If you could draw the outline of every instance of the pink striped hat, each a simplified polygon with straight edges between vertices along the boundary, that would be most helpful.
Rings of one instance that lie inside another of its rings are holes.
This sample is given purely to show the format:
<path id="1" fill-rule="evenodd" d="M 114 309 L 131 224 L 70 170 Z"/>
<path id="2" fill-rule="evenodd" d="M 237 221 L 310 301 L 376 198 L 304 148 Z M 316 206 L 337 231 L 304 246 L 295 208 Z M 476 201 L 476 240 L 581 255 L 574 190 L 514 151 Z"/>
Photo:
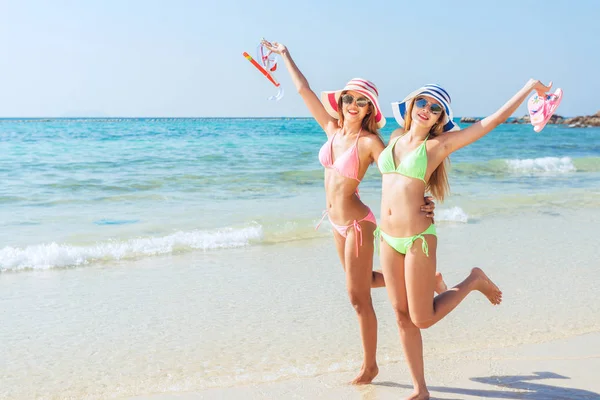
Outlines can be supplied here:
<path id="1" fill-rule="evenodd" d="M 339 118 L 338 109 L 338 101 L 343 91 L 355 91 L 361 93 L 371 101 L 376 110 L 375 118 L 379 129 L 383 128 L 386 124 L 386 120 L 381 111 L 378 101 L 378 90 L 374 83 L 368 80 L 360 78 L 351 79 L 342 90 L 334 91 L 325 91 L 321 93 L 321 100 L 327 112 L 333 117 L 337 119 Z"/>

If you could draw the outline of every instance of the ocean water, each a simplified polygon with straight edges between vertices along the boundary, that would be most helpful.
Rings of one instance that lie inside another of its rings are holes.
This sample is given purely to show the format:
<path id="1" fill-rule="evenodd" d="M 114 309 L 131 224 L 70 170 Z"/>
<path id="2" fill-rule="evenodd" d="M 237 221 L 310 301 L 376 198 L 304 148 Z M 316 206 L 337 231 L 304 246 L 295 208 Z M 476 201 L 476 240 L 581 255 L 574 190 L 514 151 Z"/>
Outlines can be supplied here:
<path id="1" fill-rule="evenodd" d="M 348 301 L 344 281 L 327 223 L 318 231 L 313 230 L 324 206 L 323 171 L 316 158 L 325 136 L 312 119 L 146 119 L 105 120 L 0 120 L 0 325 L 0 399 L 123 399 L 160 393 L 177 393 L 343 372 L 351 379 L 362 363 L 356 316 Z M 473 295 L 439 324 L 424 332 L 426 368 L 436 369 L 435 357 L 457 358 L 457 369 L 446 373 L 460 373 L 460 352 L 543 342 L 600 330 L 600 305 L 595 298 L 600 288 L 596 227 L 600 218 L 600 128 L 572 129 L 549 125 L 538 135 L 528 125 L 502 125 L 488 136 L 451 156 L 451 197 L 435 209 L 438 228 L 438 267 L 450 285 L 462 280 L 472 266 L 482 266 L 505 292 L 502 306 L 492 307 L 481 295 Z M 384 289 L 371 292 L 379 323 L 378 360 L 380 368 L 396 368 L 403 361 L 394 317 Z M 379 215 L 380 176 L 373 166 L 361 184 L 361 198 Z M 386 139 L 393 128 L 391 123 L 382 133 Z M 398 382 L 410 383 L 405 370 Z"/>
<path id="2" fill-rule="evenodd" d="M 128 119 L 121 120 L 59 119 L 55 120 L 1 120 L 0 125 L 0 177 L 0 271 L 86 266 L 118 260 L 133 260 L 168 254 L 292 241 L 327 235 L 312 229 L 323 208 L 322 169 L 317 160 L 318 149 L 326 137 L 312 119 Z M 438 221 L 466 222 L 489 215 L 504 214 L 513 215 L 531 207 L 547 211 L 555 207 L 584 207 L 597 202 L 600 176 L 600 128 L 573 129 L 550 125 L 539 135 L 528 125 L 503 125 L 486 137 L 452 155 L 451 185 L 452 195 L 447 203 L 438 207 Z M 361 185 L 361 191 L 374 211 L 379 209 L 380 176 L 374 165 Z M 381 132 L 386 142 L 394 123 Z"/>

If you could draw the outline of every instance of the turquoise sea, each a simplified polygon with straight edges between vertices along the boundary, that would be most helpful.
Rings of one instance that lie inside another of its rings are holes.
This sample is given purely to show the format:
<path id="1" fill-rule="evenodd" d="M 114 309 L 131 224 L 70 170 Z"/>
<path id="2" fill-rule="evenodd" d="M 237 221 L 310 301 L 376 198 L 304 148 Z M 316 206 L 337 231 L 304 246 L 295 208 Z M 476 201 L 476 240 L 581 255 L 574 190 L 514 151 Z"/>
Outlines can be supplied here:
<path id="1" fill-rule="evenodd" d="M 325 136 L 313 119 L 277 119 L 99 119 L 1 120 L 0 125 L 0 206 L 0 272 L 90 265 L 125 259 L 140 259 L 162 254 L 251 246 L 304 239 L 327 234 L 313 231 L 312 227 L 324 204 L 323 173 L 316 156 Z M 538 135 L 531 126 L 505 124 L 478 142 L 452 155 L 451 185 L 452 195 L 447 203 L 438 205 L 439 220 L 464 222 L 496 214 L 515 214 L 531 208 L 548 211 L 554 207 L 580 207 L 596 201 L 600 187 L 600 128 L 573 129 L 549 125 Z M 377 211 L 380 179 L 377 169 L 373 166 L 360 186 L 370 206 Z M 386 142 L 395 124 L 391 121 L 381 134 Z"/>
<path id="2" fill-rule="evenodd" d="M 0 119 L 0 399 L 144 399 L 155 394 L 183 395 L 195 391 L 201 399 L 211 389 L 341 374 L 347 383 L 361 367 L 362 357 L 356 314 L 348 300 L 344 277 L 326 221 L 318 232 L 314 229 L 324 207 L 323 170 L 316 157 L 326 136 L 312 119 L 79 119 L 18 120 Z M 504 291 L 502 306 L 492 307 L 482 295 L 474 294 L 439 324 L 423 332 L 427 370 L 438 375 L 433 385 L 458 372 L 467 352 L 547 342 L 600 331 L 600 305 L 595 298 L 600 290 L 596 228 L 600 218 L 600 129 L 548 126 L 538 135 L 530 126 L 505 124 L 475 144 L 452 154 L 451 197 L 436 208 L 438 268 L 450 286 L 461 281 L 473 266 L 481 266 Z M 378 362 L 381 371 L 393 372 L 399 382 L 410 383 L 399 342 L 396 322 L 384 288 L 371 291 L 379 323 Z M 379 215 L 380 175 L 373 165 L 361 185 L 361 198 Z M 440 371 L 439 359 L 453 359 L 457 368 Z M 392 119 L 382 134 L 386 142 L 394 126 Z"/>

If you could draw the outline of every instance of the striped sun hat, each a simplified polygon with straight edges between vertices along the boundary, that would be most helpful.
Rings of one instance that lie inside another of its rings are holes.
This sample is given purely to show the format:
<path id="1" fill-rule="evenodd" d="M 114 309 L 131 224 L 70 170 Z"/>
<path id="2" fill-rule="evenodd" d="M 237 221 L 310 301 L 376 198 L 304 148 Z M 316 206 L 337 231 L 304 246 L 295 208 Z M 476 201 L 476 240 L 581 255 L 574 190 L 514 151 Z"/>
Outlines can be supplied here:
<path id="1" fill-rule="evenodd" d="M 393 113 L 396 120 L 401 127 L 404 127 L 406 111 L 410 102 L 416 97 L 422 95 L 429 96 L 437 100 L 445 109 L 445 118 L 443 130 L 444 132 L 461 130 L 457 124 L 453 122 L 453 113 L 450 106 L 451 102 L 451 99 L 447 91 L 437 84 L 428 84 L 409 94 L 405 99 L 400 102 L 393 102 L 392 105 Z"/>
<path id="2" fill-rule="evenodd" d="M 338 109 L 338 101 L 343 91 L 355 91 L 361 93 L 371 101 L 376 110 L 375 118 L 379 129 L 383 128 L 386 124 L 386 120 L 382 113 L 378 100 L 378 90 L 374 83 L 368 80 L 360 78 L 351 79 L 342 90 L 332 91 L 325 91 L 321 93 L 321 100 L 326 110 L 333 118 L 337 119 L 339 118 Z"/>

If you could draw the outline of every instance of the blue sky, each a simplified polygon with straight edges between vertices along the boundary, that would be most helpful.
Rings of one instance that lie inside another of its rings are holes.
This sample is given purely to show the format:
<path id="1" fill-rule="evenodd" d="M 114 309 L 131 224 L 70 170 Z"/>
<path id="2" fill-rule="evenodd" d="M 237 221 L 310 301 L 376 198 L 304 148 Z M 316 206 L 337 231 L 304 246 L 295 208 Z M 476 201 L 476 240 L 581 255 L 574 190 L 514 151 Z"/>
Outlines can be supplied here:
<path id="1" fill-rule="evenodd" d="M 515 0 L 498 2 L 470 1 L 341 1 L 307 0 L 300 2 L 261 0 L 187 1 L 183 0 L 147 1 L 132 0 L 42 1 L 0 1 L 0 117 L 79 116 L 305 116 L 309 115 L 283 67 L 277 75 L 287 93 L 279 103 L 266 100 L 277 90 L 240 55 L 244 50 L 253 54 L 261 37 L 285 43 L 315 91 L 340 89 L 351 77 L 365 77 L 378 84 L 384 115 L 391 116 L 390 101 L 400 100 L 409 92 L 426 83 L 440 83 L 452 96 L 455 115 L 484 116 L 496 110 L 531 77 L 546 81 L 551 80 L 566 93 L 558 114 L 569 116 L 594 113 L 600 109 L 598 73 L 600 69 L 600 1 Z M 524 105 L 514 115 L 526 114 Z"/>

